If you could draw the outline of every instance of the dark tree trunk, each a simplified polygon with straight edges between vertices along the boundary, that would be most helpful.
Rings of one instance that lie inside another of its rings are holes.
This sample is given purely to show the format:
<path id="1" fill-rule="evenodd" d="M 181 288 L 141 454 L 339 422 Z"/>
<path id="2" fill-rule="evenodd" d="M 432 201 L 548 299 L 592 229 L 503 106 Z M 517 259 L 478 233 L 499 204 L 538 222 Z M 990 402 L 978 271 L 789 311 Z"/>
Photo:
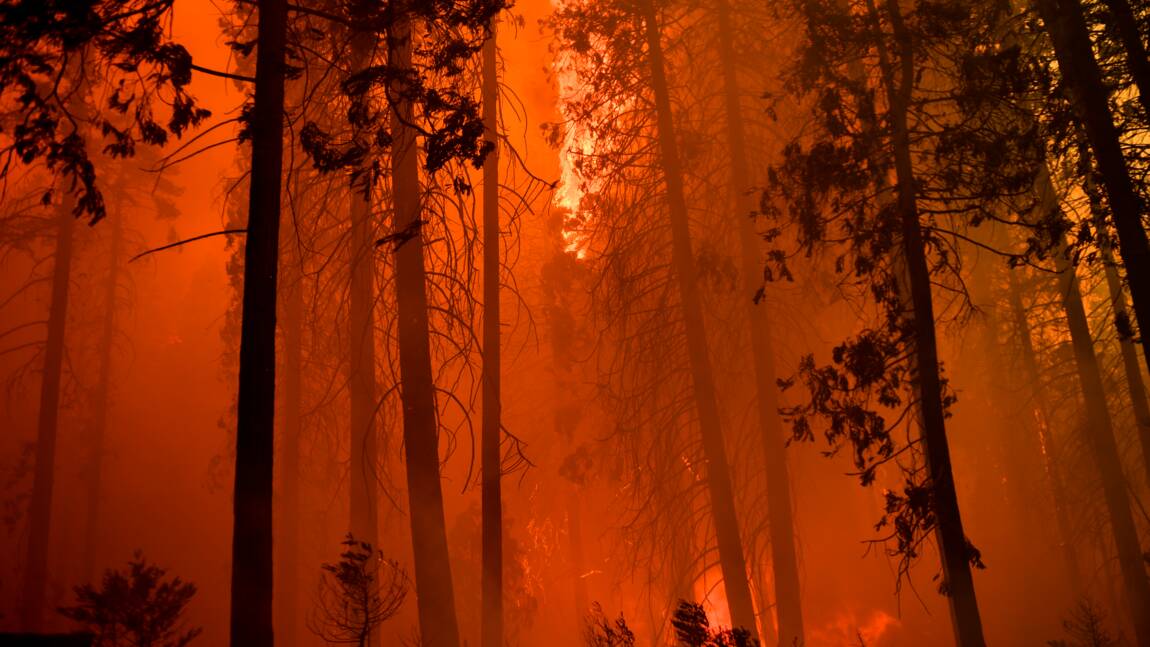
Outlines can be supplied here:
<path id="1" fill-rule="evenodd" d="M 282 172 L 282 153 L 287 7 L 285 0 L 259 0 L 255 100 L 251 122 L 252 154 L 249 209 L 245 250 L 237 418 L 230 616 L 230 639 L 232 647 L 271 647 L 273 643 L 272 605 L 273 589 L 272 538 L 272 506 L 276 359 L 275 355 L 277 280 Z"/>
<path id="2" fill-rule="evenodd" d="M 1139 28 L 1139 22 L 1128 0 L 1103 0 L 1107 8 L 1106 21 L 1109 27 L 1117 33 L 1127 61 L 1127 72 L 1131 77 L 1138 92 L 1140 103 L 1144 112 L 1144 118 L 1150 119 L 1150 59 Z"/>
<path id="3" fill-rule="evenodd" d="M 501 455 L 500 447 L 501 431 L 500 260 L 500 233 L 498 119 L 498 97 L 496 23 L 492 20 L 490 36 L 483 49 L 483 115 L 486 131 L 486 140 L 495 145 L 485 160 L 483 170 L 483 272 L 484 281 L 483 366 L 482 372 L 483 393 L 481 441 L 482 557 L 482 647 L 503 647 L 503 582 L 502 544 Z"/>
<path id="4" fill-rule="evenodd" d="M 935 530 L 956 642 L 959 647 L 983 647 L 985 643 L 970 564 L 970 551 L 963 528 L 953 475 L 946 432 L 941 380 L 934 321 L 930 273 L 926 258 L 918 208 L 907 113 L 915 79 L 915 65 L 911 38 L 903 23 L 898 0 L 885 0 L 896 45 L 899 65 L 897 71 L 880 44 L 879 52 L 887 94 L 897 186 L 898 215 L 901 220 L 901 250 L 905 262 L 914 332 L 914 358 L 922 429 L 921 440 L 936 519 Z M 877 12 L 869 0 L 872 14 Z"/>
<path id="5" fill-rule="evenodd" d="M 374 245 L 375 233 L 371 182 L 366 180 L 364 186 L 354 186 L 350 196 L 349 269 L 349 332 L 350 346 L 349 369 L 350 429 L 350 532 L 358 540 L 376 546 L 378 533 L 377 414 L 377 383 L 376 379 L 374 303 L 376 298 Z M 358 71 L 371 64 L 376 38 L 372 31 L 355 31 L 352 36 L 351 49 L 352 69 Z"/>
<path id="6" fill-rule="evenodd" d="M 666 188 L 672 235 L 672 265 L 678 281 L 682 312 L 684 318 L 694 394 L 704 453 L 707 464 L 707 480 L 727 600 L 733 625 L 754 632 L 756 624 L 723 436 L 700 296 L 698 291 L 688 212 L 684 194 L 681 166 L 655 6 L 651 0 L 644 0 L 642 7 L 657 120 L 657 133 Z"/>
<path id="7" fill-rule="evenodd" d="M 1033 390 L 1040 419 L 1038 423 L 1038 436 L 1043 449 L 1044 470 L 1048 480 L 1058 528 L 1059 542 L 1063 558 L 1065 573 L 1073 595 L 1082 595 L 1085 591 L 1076 549 L 1072 541 L 1072 527 L 1066 507 L 1066 489 L 1061 474 L 1060 449 L 1050 433 L 1049 426 L 1051 408 L 1045 397 L 1046 392 L 1038 365 L 1029 323 L 1022 302 L 1020 289 L 1014 272 L 1009 272 L 1009 296 L 1013 325 L 1018 337 L 1026 380 Z"/>
<path id="8" fill-rule="evenodd" d="M 754 296 L 759 288 L 762 266 L 757 237 L 751 217 L 753 209 L 745 129 L 741 108 L 729 4 L 724 0 L 717 4 L 720 51 L 722 59 L 728 146 L 731 159 L 731 190 L 735 198 L 735 216 L 739 222 L 743 291 L 750 327 L 761 440 L 763 445 L 770 539 L 778 622 L 778 643 L 787 647 L 805 642 L 790 490 L 785 453 L 786 441 L 778 411 L 779 407 L 773 353 L 770 339 L 766 303 L 755 303 Z M 764 628 L 769 622 L 767 607 L 760 608 Z"/>
<path id="9" fill-rule="evenodd" d="M 20 621 L 24 631 L 35 632 L 41 629 L 42 618 L 48 574 L 48 550 L 51 537 L 51 517 L 55 476 L 55 461 L 58 430 L 59 405 L 67 314 L 75 219 L 72 213 L 71 198 L 67 196 L 57 215 L 56 248 L 42 373 L 32 494 L 30 500 L 28 542 L 23 570 L 23 583 L 20 613 Z"/>
<path id="10" fill-rule="evenodd" d="M 1084 129 L 1109 198 L 1112 220 L 1118 235 L 1119 249 L 1126 271 L 1143 348 L 1144 361 L 1150 361 L 1150 245 L 1142 219 L 1144 206 L 1136 190 L 1108 104 L 1109 93 L 1094 55 L 1081 3 L 1077 0 L 1035 0 L 1035 4 L 1051 38 L 1059 68 L 1070 93 L 1071 104 Z M 1150 641 L 1150 627 L 1143 640 Z M 1143 613 L 1150 617 L 1150 610 Z"/>
<path id="11" fill-rule="evenodd" d="M 1150 645 L 1150 588 L 1128 496 L 1127 485 L 1118 451 L 1100 369 L 1075 273 L 1063 255 L 1059 253 L 1060 291 L 1070 330 L 1077 368 L 1086 405 L 1087 418 L 1085 440 L 1100 476 L 1128 604 L 1131 613 L 1138 645 Z"/>
<path id="12" fill-rule="evenodd" d="M 350 420 L 350 531 L 357 540 L 376 545 L 378 529 L 377 462 L 378 457 L 376 420 L 377 394 L 375 369 L 374 278 L 374 231 L 370 203 L 356 191 L 351 198 L 349 322 L 350 353 L 349 376 Z"/>
<path id="13" fill-rule="evenodd" d="M 1101 481 L 1125 592 L 1135 630 L 1137 645 L 1150 646 L 1150 587 L 1131 509 L 1126 479 L 1123 472 L 1099 363 L 1094 350 L 1094 343 L 1076 274 L 1068 258 L 1065 239 L 1054 256 L 1059 277 L 1059 290 L 1068 325 L 1087 416 L 1085 439 Z M 1043 173 L 1038 179 L 1037 194 L 1042 209 L 1058 209 L 1057 194 L 1047 174 Z"/>
<path id="14" fill-rule="evenodd" d="M 116 329 L 116 313 L 121 263 L 123 228 L 121 218 L 115 217 L 108 224 L 111 239 L 108 254 L 108 273 L 104 290 L 104 311 L 101 326 L 97 382 L 92 404 L 89 455 L 84 479 L 87 500 L 86 511 L 84 559 L 84 572 L 88 581 L 94 581 L 97 576 L 96 553 L 100 535 L 101 517 L 101 502 L 104 448 L 110 405 L 110 388 Z"/>
<path id="15" fill-rule="evenodd" d="M 303 265 L 296 239 L 298 232 L 294 227 L 280 245 L 290 261 L 285 265 L 284 278 L 280 290 L 282 309 L 281 327 L 283 344 L 281 395 L 281 434 L 277 469 L 280 475 L 280 499 L 277 503 L 279 533 L 278 545 L 275 550 L 278 642 L 289 647 L 298 643 L 300 611 L 298 606 L 300 575 L 299 569 L 300 493 L 300 440 L 302 428 L 302 415 Z"/>
<path id="16" fill-rule="evenodd" d="M 1120 334 L 1118 342 L 1123 369 L 1128 389 L 1143 461 L 1144 477 L 1150 481 L 1150 406 L 1137 355 L 1137 349 L 1133 339 Z M 1094 186 L 1092 175 L 1087 175 L 1085 188 L 1089 201 L 1093 220 L 1098 233 L 1096 240 L 1102 259 L 1105 278 L 1115 321 L 1129 321 L 1129 317 L 1124 288 L 1115 264 L 1114 255 L 1106 229 L 1105 209 Z"/>
<path id="17" fill-rule="evenodd" d="M 459 633 L 454 601 L 439 468 L 438 431 L 435 387 L 431 364 L 429 320 L 422 235 L 422 202 L 419 175 L 419 153 L 414 128 L 414 109 L 410 102 L 404 99 L 402 89 L 396 88 L 392 96 L 396 98 L 392 119 L 393 142 L 391 152 L 395 212 L 394 231 L 403 234 L 395 252 L 395 280 L 397 291 L 397 318 L 404 442 L 414 558 L 416 594 L 422 644 L 426 647 L 459 647 Z M 411 69 L 411 24 L 406 18 L 399 18 L 389 34 L 389 59 L 398 72 Z"/>

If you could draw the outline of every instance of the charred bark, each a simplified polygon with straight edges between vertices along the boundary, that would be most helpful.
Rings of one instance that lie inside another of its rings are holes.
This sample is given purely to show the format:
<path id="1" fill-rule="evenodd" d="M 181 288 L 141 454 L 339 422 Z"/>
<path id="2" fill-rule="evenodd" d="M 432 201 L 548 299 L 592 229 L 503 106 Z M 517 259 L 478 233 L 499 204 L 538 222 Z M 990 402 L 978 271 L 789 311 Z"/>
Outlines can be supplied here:
<path id="1" fill-rule="evenodd" d="M 282 0 L 260 0 L 254 108 L 249 126 L 252 139 L 249 209 L 245 250 L 237 418 L 230 616 L 230 639 L 232 647 L 271 647 L 273 643 L 272 599 L 273 595 L 272 519 L 276 352 L 275 347 L 277 284 L 282 173 L 283 128 L 287 3 Z"/>

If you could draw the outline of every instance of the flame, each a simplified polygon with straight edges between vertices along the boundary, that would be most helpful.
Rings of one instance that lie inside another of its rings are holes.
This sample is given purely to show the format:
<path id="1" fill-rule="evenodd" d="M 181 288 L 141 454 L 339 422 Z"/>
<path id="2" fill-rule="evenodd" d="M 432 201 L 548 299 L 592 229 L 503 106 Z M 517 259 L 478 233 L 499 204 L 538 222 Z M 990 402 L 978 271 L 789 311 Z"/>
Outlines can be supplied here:
<path id="1" fill-rule="evenodd" d="M 559 156 L 560 166 L 560 182 L 553 199 L 554 204 L 566 211 L 562 231 L 566 252 L 571 253 L 581 260 L 587 257 L 589 241 L 588 222 L 591 214 L 582 206 L 585 195 L 595 193 L 602 188 L 603 179 L 584 176 L 579 170 L 578 160 L 594 153 L 598 140 L 592 128 L 576 119 L 569 109 L 567 104 L 581 101 L 587 97 L 588 90 L 581 80 L 576 66 L 574 52 L 560 48 L 552 64 L 558 86 L 558 110 L 564 121 L 564 138 Z M 560 11 L 569 3 L 577 0 L 551 0 L 553 8 Z M 612 115 L 619 106 L 610 101 L 606 107 Z"/>
<path id="2" fill-rule="evenodd" d="M 707 570 L 695 583 L 695 598 L 700 601 L 707 616 L 709 624 L 712 629 L 720 627 L 730 628 L 732 624 L 726 592 L 723 582 L 721 570 L 717 565 Z"/>
<path id="3" fill-rule="evenodd" d="M 865 644 L 870 646 L 881 645 L 880 640 L 890 629 L 899 627 L 899 619 L 880 609 L 876 609 L 865 613 L 860 620 L 860 614 L 854 610 L 842 612 L 831 622 L 811 632 L 808 642 L 812 647 L 822 645 L 829 647 L 836 647 L 848 645 L 857 645 L 860 637 Z"/>

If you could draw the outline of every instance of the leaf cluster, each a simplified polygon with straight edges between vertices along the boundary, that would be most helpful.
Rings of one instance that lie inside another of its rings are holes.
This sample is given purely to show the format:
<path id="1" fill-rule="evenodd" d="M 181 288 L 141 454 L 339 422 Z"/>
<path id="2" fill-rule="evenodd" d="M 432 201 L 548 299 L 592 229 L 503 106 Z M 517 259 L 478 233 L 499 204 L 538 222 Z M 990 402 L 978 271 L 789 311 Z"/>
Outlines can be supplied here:
<path id="1" fill-rule="evenodd" d="M 103 153 L 112 157 L 131 157 L 139 143 L 162 147 L 172 136 L 179 137 L 211 115 L 186 91 L 194 69 L 187 49 L 169 40 L 165 29 L 173 0 L 38 0 L 0 4 L 0 108 L 4 116 L 0 131 L 9 138 L 1 150 L 0 179 L 7 179 L 14 161 L 27 166 L 40 161 L 51 171 L 71 181 L 69 190 L 76 192 L 75 215 L 88 215 L 93 223 L 105 216 L 106 210 L 88 147 L 85 125 L 90 125 L 105 142 Z M 86 105 L 90 92 L 84 79 L 101 75 L 112 89 L 105 97 L 106 104 L 93 110 Z"/>

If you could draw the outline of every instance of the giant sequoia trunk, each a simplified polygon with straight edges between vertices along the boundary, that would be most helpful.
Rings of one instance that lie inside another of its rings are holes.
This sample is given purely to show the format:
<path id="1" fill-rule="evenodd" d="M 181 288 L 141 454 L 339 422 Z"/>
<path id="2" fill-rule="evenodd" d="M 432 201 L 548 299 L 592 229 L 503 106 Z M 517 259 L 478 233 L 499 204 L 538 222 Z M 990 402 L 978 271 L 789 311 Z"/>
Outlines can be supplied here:
<path id="1" fill-rule="evenodd" d="M 482 372 L 483 394 L 481 440 L 482 562 L 482 647 L 503 647 L 503 600 L 501 465 L 500 294 L 500 230 L 498 130 L 498 98 L 496 24 L 493 19 L 489 37 L 483 48 L 483 114 L 487 141 L 494 145 L 483 164 L 483 278 L 484 282 L 483 365 Z"/>
<path id="2" fill-rule="evenodd" d="M 93 401 L 89 434 L 89 453 L 84 480 L 87 493 L 84 558 L 84 572 L 89 582 L 93 581 L 97 574 L 95 558 L 101 527 L 101 499 L 105 437 L 108 425 L 110 398 L 110 383 L 115 342 L 116 324 L 116 309 L 120 275 L 123 233 L 122 219 L 117 217 L 106 225 L 111 228 L 108 256 L 108 273 L 104 290 L 104 309 L 99 343 L 98 374 Z"/>
<path id="3" fill-rule="evenodd" d="M 676 134 L 655 6 L 652 0 L 644 0 L 642 6 L 652 86 L 657 114 L 657 134 L 666 190 L 672 236 L 672 263 L 677 279 L 686 332 L 694 395 L 706 463 L 707 480 L 727 600 L 733 625 L 754 632 L 755 618 L 723 436 L 700 296 L 696 282 L 696 270 Z"/>
<path id="4" fill-rule="evenodd" d="M 272 604 L 273 591 L 272 510 L 276 354 L 275 349 L 277 284 L 282 163 L 287 3 L 283 0 L 260 0 L 258 4 L 258 46 L 256 64 L 255 102 L 249 126 L 252 140 L 249 207 L 245 250 L 237 418 L 230 616 L 230 639 L 232 647 L 271 647 L 273 643 Z"/>
<path id="5" fill-rule="evenodd" d="M 745 129 L 741 109 L 729 5 L 721 0 L 717 6 L 728 143 L 731 167 L 731 191 L 735 198 L 735 216 L 739 222 L 743 292 L 750 328 L 761 441 L 763 445 L 770 539 L 778 622 L 778 643 L 784 646 L 805 643 L 799 580 L 795 548 L 795 533 L 791 507 L 790 486 L 785 457 L 786 440 L 778 413 L 779 405 L 766 305 L 755 302 L 754 296 L 759 286 L 754 277 L 761 276 L 762 264 L 757 245 L 758 241 L 750 215 L 753 209 Z M 763 627 L 769 623 L 767 607 L 760 605 Z"/>
<path id="6" fill-rule="evenodd" d="M 391 161 L 393 174 L 394 228 L 398 241 L 395 251 L 395 281 L 397 292 L 397 316 L 404 445 L 415 570 L 416 595 L 422 644 L 426 647 L 459 647 L 459 636 L 446 533 L 439 465 L 436 395 L 431 363 L 429 319 L 422 234 L 422 201 L 419 177 L 419 152 L 417 147 L 413 105 L 404 96 L 402 88 L 393 88 L 392 96 L 396 102 L 393 108 Z M 412 64 L 411 24 L 407 18 L 399 17 L 388 36 L 389 60 L 399 73 L 410 69 Z"/>
<path id="7" fill-rule="evenodd" d="M 1022 303 L 1021 292 L 1014 272 L 1009 272 L 1009 297 L 1013 327 L 1018 335 L 1018 344 L 1021 351 L 1026 381 L 1033 390 L 1039 414 L 1038 435 L 1043 448 L 1044 469 L 1053 501 L 1065 573 L 1073 595 L 1082 595 L 1085 590 L 1076 550 L 1072 540 L 1073 533 L 1066 505 L 1066 488 L 1061 475 L 1060 448 L 1050 433 L 1049 426 L 1051 408 L 1046 398 L 1046 392 L 1038 365 L 1029 323 Z"/>
<path id="8" fill-rule="evenodd" d="M 55 478 L 55 462 L 58 427 L 60 393 L 69 292 L 75 219 L 69 196 L 56 214 L 57 224 L 54 265 L 42 371 L 32 494 L 30 499 L 28 541 L 23 568 L 23 582 L 20 615 L 21 626 L 27 631 L 38 631 L 41 627 L 48 573 L 47 564 L 49 543 L 51 538 L 51 516 Z"/>
<path id="9" fill-rule="evenodd" d="M 897 212 L 901 222 L 901 250 L 906 268 L 914 335 L 913 351 L 920 413 L 921 441 L 936 520 L 935 531 L 957 647 L 981 647 L 985 645 L 970 563 L 971 554 L 962 525 L 946 434 L 941 378 L 934 321 L 930 274 L 919 216 L 907 114 L 915 77 L 913 44 L 902 19 L 898 0 L 887 0 L 886 5 L 897 49 L 898 70 L 880 44 L 879 53 L 887 95 L 896 180 Z"/>
<path id="10" fill-rule="evenodd" d="M 1109 93 L 1103 81 L 1102 74 L 1094 54 L 1081 3 L 1077 0 L 1035 0 L 1035 4 L 1050 36 L 1060 71 L 1069 90 L 1071 103 L 1077 118 L 1083 126 L 1109 198 L 1112 220 L 1118 235 L 1119 249 L 1126 271 L 1143 348 L 1144 360 L 1150 362 L 1150 245 L 1142 219 L 1144 206 L 1136 190 L 1108 104 Z"/>

